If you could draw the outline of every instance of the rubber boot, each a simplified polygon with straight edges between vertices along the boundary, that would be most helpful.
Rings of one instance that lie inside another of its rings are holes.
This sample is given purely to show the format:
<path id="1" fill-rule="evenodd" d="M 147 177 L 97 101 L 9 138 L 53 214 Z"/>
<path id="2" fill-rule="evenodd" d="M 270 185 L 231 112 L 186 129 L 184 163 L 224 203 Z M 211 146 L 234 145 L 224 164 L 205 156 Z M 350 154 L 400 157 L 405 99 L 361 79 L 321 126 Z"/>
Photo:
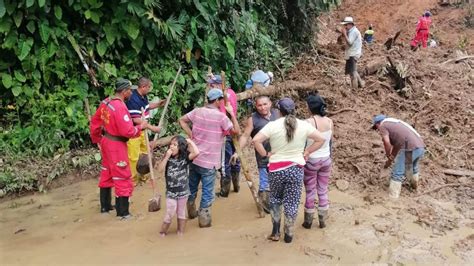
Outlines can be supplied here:
<path id="1" fill-rule="evenodd" d="M 415 190 L 417 190 L 419 182 L 420 179 L 419 174 L 413 174 L 413 175 L 411 179 L 412 180 L 409 180 L 411 187 Z"/>
<path id="2" fill-rule="evenodd" d="M 304 221 L 302 225 L 303 227 L 307 229 L 311 229 L 314 216 L 314 213 L 310 213 L 305 211 L 304 214 Z"/>
<path id="3" fill-rule="evenodd" d="M 199 218 L 198 216 L 199 227 L 202 228 L 211 227 L 212 220 L 211 215 L 211 211 L 210 207 L 208 208 L 201 208 L 199 211 Z"/>
<path id="4" fill-rule="evenodd" d="M 111 209 L 112 211 L 111 202 L 111 188 L 100 188 L 100 205 L 101 207 L 100 212 L 103 213 L 108 213 Z"/>
<path id="5" fill-rule="evenodd" d="M 358 87 L 358 82 L 357 78 L 353 75 L 349 76 L 351 77 L 351 86 L 353 89 L 357 89 Z"/>
<path id="6" fill-rule="evenodd" d="M 281 224 L 280 226 L 280 221 L 276 222 L 277 221 L 272 221 L 272 230 L 271 235 L 266 239 L 273 241 L 279 241 L 280 237 L 280 230 Z"/>
<path id="7" fill-rule="evenodd" d="M 281 215 L 281 205 L 275 204 L 271 204 L 270 207 L 270 212 L 272 219 L 272 224 L 273 226 L 271 235 L 270 236 L 269 235 L 267 239 L 274 241 L 279 241 L 280 237 L 280 233 Z"/>
<path id="8" fill-rule="evenodd" d="M 232 172 L 231 170 L 232 181 L 233 185 L 233 191 L 237 193 L 240 191 L 240 171 L 236 172 Z"/>
<path id="9" fill-rule="evenodd" d="M 293 239 L 294 231 L 294 224 L 295 220 L 292 218 L 285 216 L 284 227 L 284 242 L 287 243 L 291 243 Z"/>
<path id="10" fill-rule="evenodd" d="M 166 223 L 164 221 L 161 227 L 160 234 L 162 237 L 166 236 L 169 228 L 171 224 L 172 223 Z"/>
<path id="11" fill-rule="evenodd" d="M 325 228 L 326 226 L 326 222 L 328 215 L 328 209 L 318 209 L 318 216 L 319 224 L 319 228 Z"/>
<path id="12" fill-rule="evenodd" d="M 122 218 L 120 219 L 127 219 L 131 218 L 131 214 L 129 212 L 129 197 L 117 197 L 116 200 L 116 204 L 117 216 L 120 217 Z"/>
<path id="13" fill-rule="evenodd" d="M 107 189 L 105 195 L 106 193 L 106 200 L 109 211 L 111 211 L 115 209 L 115 207 L 116 206 L 112 205 L 112 188 L 105 188 Z"/>
<path id="14" fill-rule="evenodd" d="M 268 214 L 270 214 L 269 197 L 269 195 L 267 191 L 259 191 L 258 194 L 258 196 L 260 200 L 263 210 Z"/>
<path id="15" fill-rule="evenodd" d="M 220 192 L 216 193 L 216 196 L 219 197 L 223 197 L 227 198 L 229 194 L 231 184 L 231 180 L 229 179 L 225 179 L 221 177 L 221 182 L 220 180 L 221 188 Z"/>
<path id="16" fill-rule="evenodd" d="M 361 88 L 365 87 L 365 83 L 360 76 L 358 72 L 354 72 L 354 77 L 356 78 L 358 87 Z"/>
<path id="17" fill-rule="evenodd" d="M 189 219 L 193 219 L 197 217 L 198 215 L 198 213 L 196 209 L 195 202 L 196 201 L 187 201 L 187 205 L 188 217 Z"/>
<path id="18" fill-rule="evenodd" d="M 122 215 L 122 201 L 121 197 L 116 197 L 115 199 L 115 203 L 116 215 L 117 217 L 121 217 Z"/>
<path id="19" fill-rule="evenodd" d="M 400 194 L 402 183 L 394 180 L 390 180 L 389 191 L 389 197 L 393 199 L 398 199 Z"/>
<path id="20" fill-rule="evenodd" d="M 177 234 L 179 235 L 183 235 L 185 230 L 186 220 L 187 219 L 177 219 Z"/>

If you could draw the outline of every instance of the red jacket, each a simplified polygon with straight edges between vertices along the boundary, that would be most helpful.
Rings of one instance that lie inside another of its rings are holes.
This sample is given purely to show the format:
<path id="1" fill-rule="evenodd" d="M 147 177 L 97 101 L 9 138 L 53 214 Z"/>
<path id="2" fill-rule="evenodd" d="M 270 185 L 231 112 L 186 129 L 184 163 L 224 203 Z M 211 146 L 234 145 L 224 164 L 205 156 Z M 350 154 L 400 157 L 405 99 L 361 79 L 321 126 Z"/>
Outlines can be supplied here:
<path id="1" fill-rule="evenodd" d="M 142 129 L 140 125 L 134 126 L 129 114 L 127 107 L 121 99 L 115 98 L 108 98 L 102 101 L 93 117 L 91 118 L 90 127 L 90 135 L 93 143 L 99 143 L 103 136 L 104 130 L 111 135 L 128 138 L 138 137 Z"/>
<path id="2" fill-rule="evenodd" d="M 420 30 L 425 30 L 429 31 L 431 23 L 431 19 L 428 17 L 423 17 L 425 16 L 421 17 L 420 16 L 419 22 L 418 20 L 416 31 L 418 32 Z"/>

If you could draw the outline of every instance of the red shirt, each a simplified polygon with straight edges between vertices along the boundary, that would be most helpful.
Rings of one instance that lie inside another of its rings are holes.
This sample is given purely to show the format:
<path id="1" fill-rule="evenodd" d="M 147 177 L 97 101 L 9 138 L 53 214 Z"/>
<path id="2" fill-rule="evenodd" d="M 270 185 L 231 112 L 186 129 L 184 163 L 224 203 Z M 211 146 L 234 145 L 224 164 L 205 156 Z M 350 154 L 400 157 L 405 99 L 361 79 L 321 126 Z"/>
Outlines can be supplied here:
<path id="1" fill-rule="evenodd" d="M 93 117 L 91 118 L 90 127 L 90 134 L 93 143 L 99 143 L 103 136 L 103 130 L 112 135 L 130 138 L 138 137 L 140 134 L 142 129 L 140 125 L 134 126 L 126 105 L 121 99 L 115 98 L 108 98 L 102 101 Z"/>
<path id="2" fill-rule="evenodd" d="M 230 88 L 227 89 L 228 97 L 228 101 L 232 107 L 234 112 L 234 116 L 237 117 L 237 97 L 235 92 Z M 225 114 L 226 114 L 225 105 L 224 106 L 224 101 L 222 101 L 220 107 L 220 111 Z"/>

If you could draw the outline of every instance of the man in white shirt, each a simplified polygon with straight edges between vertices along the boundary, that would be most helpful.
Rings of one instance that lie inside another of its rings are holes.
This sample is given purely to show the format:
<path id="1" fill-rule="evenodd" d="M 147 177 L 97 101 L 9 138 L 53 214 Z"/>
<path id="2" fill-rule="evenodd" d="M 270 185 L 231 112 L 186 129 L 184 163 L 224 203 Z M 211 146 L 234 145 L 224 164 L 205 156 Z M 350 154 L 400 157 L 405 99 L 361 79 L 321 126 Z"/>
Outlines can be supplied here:
<path id="1" fill-rule="evenodd" d="M 361 78 L 357 71 L 357 60 L 361 57 L 362 53 L 362 38 L 361 34 L 355 25 L 352 17 L 346 17 L 343 22 L 340 23 L 345 26 L 341 30 L 347 45 L 345 52 L 346 65 L 345 66 L 345 74 L 350 75 L 351 79 L 351 84 L 354 89 L 365 86 L 365 82 Z"/>

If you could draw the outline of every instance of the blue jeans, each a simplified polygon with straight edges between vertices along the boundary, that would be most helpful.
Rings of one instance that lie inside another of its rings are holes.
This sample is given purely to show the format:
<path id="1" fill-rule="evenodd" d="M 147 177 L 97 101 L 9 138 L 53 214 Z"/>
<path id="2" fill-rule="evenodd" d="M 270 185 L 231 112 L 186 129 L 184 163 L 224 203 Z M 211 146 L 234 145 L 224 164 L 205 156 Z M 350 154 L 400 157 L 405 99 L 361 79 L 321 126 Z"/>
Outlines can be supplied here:
<path id="1" fill-rule="evenodd" d="M 190 195 L 188 198 L 188 202 L 194 202 L 196 199 L 198 190 L 199 182 L 202 182 L 202 195 L 200 204 L 200 208 L 207 208 L 211 206 L 214 199 L 214 188 L 216 173 L 216 168 L 210 169 L 204 168 L 191 163 L 190 167 L 189 178 Z"/>
<path id="2" fill-rule="evenodd" d="M 405 175 L 405 149 L 401 149 L 398 153 L 395 159 L 394 166 L 392 170 L 391 179 L 395 181 L 402 182 Z M 424 148 L 417 148 L 412 151 L 412 161 L 413 173 L 414 175 L 418 174 L 419 170 L 419 162 L 422 157 L 423 157 L 425 150 Z"/>
<path id="3" fill-rule="evenodd" d="M 269 191 L 268 173 L 268 168 L 264 167 L 266 168 L 258 168 L 259 176 L 259 192 L 265 191 Z"/>
<path id="4" fill-rule="evenodd" d="M 236 151 L 236 150 L 233 144 L 232 137 L 230 136 L 226 136 L 225 148 L 225 152 L 224 165 L 225 171 L 223 175 L 222 175 L 221 175 L 224 180 L 231 180 L 231 176 L 232 177 L 231 173 L 239 173 L 240 171 L 240 160 L 237 160 L 236 164 L 231 166 L 230 161 L 231 157 Z M 221 173 L 222 174 L 222 169 L 220 169 Z"/>

